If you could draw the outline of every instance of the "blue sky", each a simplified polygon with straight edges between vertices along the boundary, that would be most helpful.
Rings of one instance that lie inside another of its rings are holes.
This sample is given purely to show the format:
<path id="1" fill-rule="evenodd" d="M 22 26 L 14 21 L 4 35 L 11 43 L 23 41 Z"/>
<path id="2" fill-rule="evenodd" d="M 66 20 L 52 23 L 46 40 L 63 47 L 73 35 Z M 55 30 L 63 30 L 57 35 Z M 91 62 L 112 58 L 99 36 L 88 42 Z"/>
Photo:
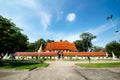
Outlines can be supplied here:
<path id="1" fill-rule="evenodd" d="M 120 30 L 120 0 L 0 0 L 0 15 L 12 19 L 13 22 L 19 27 L 24 30 L 23 33 L 27 35 L 29 39 L 30 42 L 33 42 L 41 38 L 46 39 L 44 40 L 51 39 L 56 41 L 63 40 L 67 40 L 71 42 L 80 39 L 80 34 L 85 32 L 89 32 L 98 37 L 92 41 L 95 46 L 98 46 L 105 47 L 106 44 L 114 40 L 114 41 L 118 41 L 120 38 L 120 34 L 116 34 L 114 29 L 111 23 L 105 18 L 108 16 L 112 14 L 113 14 L 113 21 L 115 26 Z"/>

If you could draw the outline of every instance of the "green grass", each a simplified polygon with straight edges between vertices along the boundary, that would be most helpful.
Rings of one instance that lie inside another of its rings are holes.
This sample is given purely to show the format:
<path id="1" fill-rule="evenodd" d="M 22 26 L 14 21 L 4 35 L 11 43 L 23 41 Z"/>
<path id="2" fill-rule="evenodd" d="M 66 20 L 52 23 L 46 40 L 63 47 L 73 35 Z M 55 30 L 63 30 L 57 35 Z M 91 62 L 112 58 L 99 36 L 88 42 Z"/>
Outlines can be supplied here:
<path id="1" fill-rule="evenodd" d="M 120 62 L 115 62 L 111 63 L 88 63 L 80 64 L 76 64 L 77 66 L 89 68 L 97 68 L 110 67 L 120 67 Z"/>
<path id="2" fill-rule="evenodd" d="M 62 59 L 62 61 L 67 61 L 80 62 L 88 62 L 90 61 L 87 59 L 71 59 L 73 60 L 67 59 Z M 93 59 L 89 60 L 92 62 L 105 62 L 109 61 L 107 62 L 115 61 L 119 61 L 119 60 L 107 59 L 103 59 L 91 60 Z"/>
<path id="3" fill-rule="evenodd" d="M 15 69 L 20 70 L 24 69 L 22 70 L 26 69 L 30 70 L 35 68 L 42 67 L 46 67 L 50 64 L 45 63 L 33 64 L 16 64 L 18 63 L 15 64 L 5 63 L 1 65 L 0 64 L 0 68 L 9 69 Z"/>

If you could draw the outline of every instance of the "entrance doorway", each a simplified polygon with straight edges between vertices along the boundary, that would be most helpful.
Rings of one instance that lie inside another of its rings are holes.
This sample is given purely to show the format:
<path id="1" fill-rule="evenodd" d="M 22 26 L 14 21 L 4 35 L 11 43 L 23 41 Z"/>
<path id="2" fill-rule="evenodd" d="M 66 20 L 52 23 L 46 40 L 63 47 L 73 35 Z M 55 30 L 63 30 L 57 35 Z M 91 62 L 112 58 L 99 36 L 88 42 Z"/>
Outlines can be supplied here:
<path id="1" fill-rule="evenodd" d="M 58 51 L 57 54 L 58 59 L 62 59 L 63 53 L 63 51 Z"/>

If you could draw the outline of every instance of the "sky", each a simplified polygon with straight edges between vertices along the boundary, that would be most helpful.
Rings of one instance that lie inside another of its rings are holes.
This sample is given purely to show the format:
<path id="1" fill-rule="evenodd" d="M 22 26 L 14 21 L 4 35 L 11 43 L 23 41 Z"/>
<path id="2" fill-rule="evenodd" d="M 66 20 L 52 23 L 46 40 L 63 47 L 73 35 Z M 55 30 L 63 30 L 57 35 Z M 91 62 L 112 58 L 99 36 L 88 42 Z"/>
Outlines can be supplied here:
<path id="1" fill-rule="evenodd" d="M 118 30 L 120 30 L 120 0 L 0 0 L 0 15 L 2 15 L 4 17 L 11 19 L 16 25 L 18 27 L 22 29 L 23 29 L 22 33 L 28 36 L 30 42 L 34 42 L 41 38 L 45 39 L 43 40 L 49 40 L 47 39 L 58 41 L 63 40 L 67 40 L 71 42 L 76 41 L 74 40 L 78 40 L 82 39 L 80 37 L 81 34 L 87 32 L 91 33 L 96 36 L 98 37 L 92 41 L 93 45 L 96 46 L 105 47 L 106 44 L 112 41 L 119 41 L 120 39 L 120 33 L 116 33 L 114 27 L 117 27 Z M 112 20 L 114 25 L 111 24 L 110 20 L 105 19 L 112 14 L 113 14 L 113 16 Z"/>

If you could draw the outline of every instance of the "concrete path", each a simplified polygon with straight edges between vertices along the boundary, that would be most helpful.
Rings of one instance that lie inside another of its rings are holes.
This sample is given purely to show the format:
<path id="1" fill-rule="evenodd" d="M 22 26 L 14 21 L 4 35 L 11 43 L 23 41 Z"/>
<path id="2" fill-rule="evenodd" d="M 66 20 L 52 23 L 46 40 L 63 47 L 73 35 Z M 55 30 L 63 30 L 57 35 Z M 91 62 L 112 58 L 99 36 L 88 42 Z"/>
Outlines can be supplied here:
<path id="1" fill-rule="evenodd" d="M 50 67 L 44 68 L 40 68 L 30 71 L 20 71 L 16 72 L 16 75 L 14 72 L 10 75 L 7 76 L 3 75 L 2 77 L 0 76 L 0 80 L 120 80 L 120 68 L 99 68 L 101 69 L 96 68 L 95 70 L 95 68 L 91 69 L 93 68 L 87 69 L 89 68 L 83 68 L 77 67 L 73 64 L 75 64 L 75 62 L 70 62 L 54 61 L 56 62 L 51 62 L 49 66 Z M 3 73 L 5 72 L 1 72 L 0 70 L 0 75 Z"/>

